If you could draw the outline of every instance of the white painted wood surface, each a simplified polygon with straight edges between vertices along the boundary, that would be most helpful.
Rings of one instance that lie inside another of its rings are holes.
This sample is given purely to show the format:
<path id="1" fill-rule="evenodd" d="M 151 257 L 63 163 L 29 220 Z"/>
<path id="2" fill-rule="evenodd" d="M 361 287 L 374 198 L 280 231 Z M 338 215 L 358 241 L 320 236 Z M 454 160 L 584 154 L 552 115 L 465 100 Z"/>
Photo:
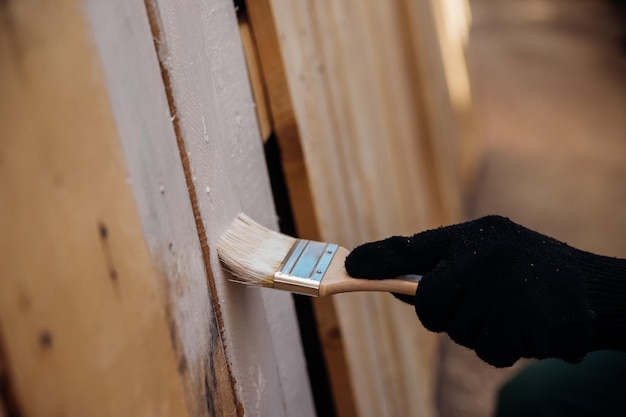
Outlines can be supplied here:
<path id="1" fill-rule="evenodd" d="M 192 403 L 202 398 L 203 379 L 211 375 L 210 353 L 221 331 L 228 362 L 235 380 L 235 394 L 247 416 L 314 416 L 314 410 L 291 295 L 270 290 L 248 289 L 228 282 L 218 262 L 214 243 L 240 210 L 269 227 L 276 228 L 275 214 L 232 1 L 222 0 L 175 2 L 167 0 L 146 3 L 159 31 L 157 57 L 143 3 L 137 0 L 108 2 L 89 0 L 88 10 L 94 29 L 95 42 L 100 52 L 129 170 L 129 177 L 141 215 L 144 230 L 152 255 L 162 261 L 180 346 L 177 353 L 184 357 L 189 374 L 186 381 L 188 398 L 198 415 L 211 415 L 211 409 Z M 212 307 L 202 254 L 172 123 L 178 124 L 178 133 L 185 146 L 199 211 L 209 251 L 210 268 L 217 292 L 218 305 Z M 157 59 L 167 74 L 176 114 L 170 114 Z M 214 327 L 214 308 L 223 322 Z M 217 369 L 218 377 L 226 377 L 225 370 Z M 225 407 L 224 413 L 236 412 Z"/>
<path id="2" fill-rule="evenodd" d="M 189 415 L 210 416 L 213 411 L 236 414 L 236 400 L 233 394 L 229 377 L 224 358 L 216 358 L 221 345 L 217 320 L 208 291 L 204 262 L 164 87 L 144 3 L 135 1 L 88 1 L 87 8 L 91 20 L 95 43 L 98 48 L 121 141 L 125 154 L 129 185 L 133 190 L 149 250 L 161 269 L 163 301 L 169 308 L 171 338 L 178 356 L 179 368 L 184 377 Z M 205 381 L 213 379 L 219 380 L 209 389 L 225 391 L 224 396 L 205 392 Z"/>

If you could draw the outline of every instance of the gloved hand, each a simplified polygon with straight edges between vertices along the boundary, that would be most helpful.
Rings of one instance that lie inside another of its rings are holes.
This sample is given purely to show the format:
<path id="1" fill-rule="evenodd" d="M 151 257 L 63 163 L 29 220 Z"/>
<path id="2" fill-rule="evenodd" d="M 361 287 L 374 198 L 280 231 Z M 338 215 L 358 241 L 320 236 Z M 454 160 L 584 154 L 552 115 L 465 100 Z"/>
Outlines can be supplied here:
<path id="1" fill-rule="evenodd" d="M 482 360 L 498 367 L 512 366 L 520 357 L 533 358 L 557 357 L 572 362 L 580 361 L 590 350 L 605 348 L 626 349 L 626 260 L 600 256 L 578 250 L 556 240 L 525 228 L 501 216 L 488 216 L 469 222 L 428 231 L 409 237 L 396 236 L 385 240 L 365 244 L 352 250 L 344 265 L 351 276 L 363 278 L 386 278 L 409 274 L 423 275 L 415 296 L 402 299 L 415 305 L 417 315 L 427 329 L 437 332 L 447 332 L 452 340 L 475 351 Z"/>

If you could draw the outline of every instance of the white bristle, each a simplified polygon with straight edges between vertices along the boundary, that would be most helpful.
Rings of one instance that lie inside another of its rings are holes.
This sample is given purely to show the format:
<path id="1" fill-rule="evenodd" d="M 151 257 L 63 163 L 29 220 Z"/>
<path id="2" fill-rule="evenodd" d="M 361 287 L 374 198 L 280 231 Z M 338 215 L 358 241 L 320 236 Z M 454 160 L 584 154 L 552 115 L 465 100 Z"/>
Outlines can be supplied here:
<path id="1" fill-rule="evenodd" d="M 218 254 L 221 260 L 234 276 L 233 280 L 245 284 L 257 286 L 272 287 L 275 273 L 292 246 L 296 242 L 295 238 L 273 231 L 257 223 L 244 214 L 239 214 L 227 230 L 218 240 L 217 244 Z"/>

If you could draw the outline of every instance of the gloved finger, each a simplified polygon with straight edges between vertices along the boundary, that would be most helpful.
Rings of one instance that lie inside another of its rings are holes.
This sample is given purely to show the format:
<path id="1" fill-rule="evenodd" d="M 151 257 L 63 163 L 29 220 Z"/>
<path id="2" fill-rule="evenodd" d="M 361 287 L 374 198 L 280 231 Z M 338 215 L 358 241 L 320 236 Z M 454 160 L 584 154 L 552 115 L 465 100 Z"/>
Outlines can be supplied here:
<path id="1" fill-rule="evenodd" d="M 425 327 L 430 330 L 436 332 L 446 331 L 448 329 L 450 322 L 459 309 L 460 304 L 466 292 L 465 284 L 449 266 L 447 262 L 443 260 L 428 273 L 423 276 L 417 289 L 415 299 L 415 308 L 417 316 Z"/>
<path id="2" fill-rule="evenodd" d="M 437 264 L 441 257 L 443 242 L 445 238 L 438 230 L 419 233 L 411 237 L 395 236 L 380 241 L 367 243 L 357 247 L 346 258 L 345 267 L 350 276 L 362 278 L 387 278 L 410 274 L 424 274 Z"/>
<path id="3" fill-rule="evenodd" d="M 525 341 L 519 328 L 512 325 L 509 305 L 507 301 L 501 300 L 498 305 L 495 305 L 492 312 L 484 323 L 473 348 L 480 359 L 498 368 L 510 367 L 522 357 L 525 344 Z"/>
<path id="4" fill-rule="evenodd" d="M 527 308 L 528 299 L 521 294 L 519 288 L 508 286 L 504 287 L 494 286 L 493 282 L 486 285 L 480 285 L 474 289 L 487 296 L 482 300 L 491 300 L 483 303 L 487 306 L 481 329 L 472 348 L 480 359 L 496 367 L 510 367 L 522 357 L 536 357 L 536 353 L 545 349 L 542 342 L 543 334 L 538 324 L 542 320 L 536 320 Z"/>
<path id="5" fill-rule="evenodd" d="M 478 298 L 465 295 L 459 302 L 459 304 L 450 314 L 445 330 L 453 341 L 463 346 L 473 349 L 486 322 L 493 309 L 491 304 L 483 302 Z"/>

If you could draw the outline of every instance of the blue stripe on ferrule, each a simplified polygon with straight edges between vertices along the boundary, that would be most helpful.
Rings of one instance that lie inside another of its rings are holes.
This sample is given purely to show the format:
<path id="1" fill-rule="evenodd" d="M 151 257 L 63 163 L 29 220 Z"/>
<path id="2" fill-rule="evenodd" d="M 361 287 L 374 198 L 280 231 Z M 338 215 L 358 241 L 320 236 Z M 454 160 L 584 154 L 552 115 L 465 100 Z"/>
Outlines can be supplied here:
<path id="1" fill-rule="evenodd" d="M 307 245 L 309 241 L 300 239 L 299 238 L 292 247 L 283 262 L 279 269 L 279 272 L 290 274 L 301 255 Z"/>
<path id="2" fill-rule="evenodd" d="M 278 270 L 274 275 L 273 287 L 279 289 L 310 296 L 318 296 L 321 282 L 338 248 L 338 245 L 305 240 L 297 240 L 292 247 L 280 266 Z"/>
<path id="3" fill-rule="evenodd" d="M 304 250 L 298 259 L 290 275 L 303 278 L 312 278 L 314 270 L 320 258 L 324 251 L 326 244 L 318 242 L 309 241 Z"/>
<path id="4" fill-rule="evenodd" d="M 290 252 L 280 269 L 280 274 L 298 278 L 311 279 L 319 282 L 328 268 L 339 245 L 312 241 L 302 240 L 298 240 Z"/>

